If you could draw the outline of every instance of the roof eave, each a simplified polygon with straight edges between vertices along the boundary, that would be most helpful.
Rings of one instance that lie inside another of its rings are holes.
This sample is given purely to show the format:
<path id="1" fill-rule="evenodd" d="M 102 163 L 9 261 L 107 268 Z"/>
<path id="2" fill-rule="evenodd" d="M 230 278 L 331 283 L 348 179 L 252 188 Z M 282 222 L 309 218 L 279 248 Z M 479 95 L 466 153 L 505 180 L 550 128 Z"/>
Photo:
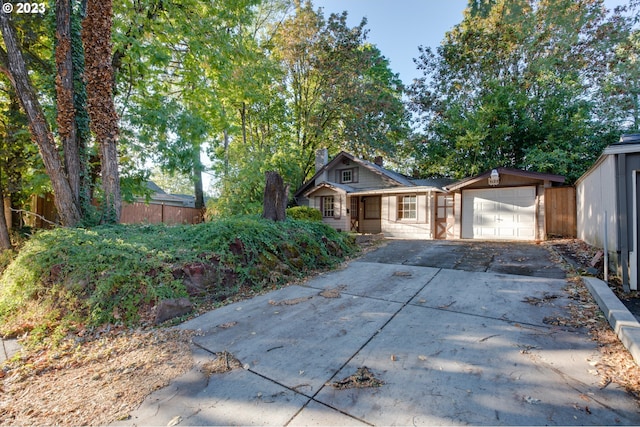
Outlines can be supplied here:
<path id="1" fill-rule="evenodd" d="M 561 183 L 565 183 L 565 177 L 560 175 L 526 171 L 501 167 L 493 168 L 498 171 L 499 174 L 510 175 L 540 180 L 543 181 L 549 181 Z M 474 177 L 464 179 L 450 185 L 443 187 L 448 191 L 454 191 L 488 178 L 493 170 L 492 169 Z"/>

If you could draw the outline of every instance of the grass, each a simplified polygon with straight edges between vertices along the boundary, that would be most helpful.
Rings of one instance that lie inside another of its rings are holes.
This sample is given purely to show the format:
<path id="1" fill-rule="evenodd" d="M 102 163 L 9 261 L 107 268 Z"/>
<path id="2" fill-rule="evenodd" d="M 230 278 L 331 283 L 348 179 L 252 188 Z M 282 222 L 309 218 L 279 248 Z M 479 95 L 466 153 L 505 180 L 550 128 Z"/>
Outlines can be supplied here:
<path id="1" fill-rule="evenodd" d="M 244 288 L 255 292 L 281 285 L 312 270 L 330 267 L 357 251 L 354 239 L 319 222 L 289 220 L 277 223 L 254 216 L 243 216 L 188 226 L 140 225 L 103 226 L 90 229 L 62 228 L 39 232 L 25 244 L 0 278 L 0 336 L 27 336 L 27 343 L 53 343 L 64 338 L 71 332 L 113 324 L 136 326 L 147 320 L 146 316 L 160 300 L 187 297 L 196 305 L 220 301 Z M 191 273 L 196 266 L 201 274 L 195 286 Z"/>

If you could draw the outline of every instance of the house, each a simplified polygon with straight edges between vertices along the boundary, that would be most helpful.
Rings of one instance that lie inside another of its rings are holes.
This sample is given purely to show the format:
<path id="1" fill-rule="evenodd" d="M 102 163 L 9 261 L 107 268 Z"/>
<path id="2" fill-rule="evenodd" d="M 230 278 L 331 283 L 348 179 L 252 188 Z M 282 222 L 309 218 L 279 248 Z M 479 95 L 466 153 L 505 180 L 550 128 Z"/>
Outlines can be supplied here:
<path id="1" fill-rule="evenodd" d="M 623 135 L 618 143 L 608 146 L 590 169 L 576 181 L 577 223 L 578 238 L 594 246 L 605 249 L 610 256 L 611 263 L 621 276 L 625 289 L 638 290 L 638 257 L 639 225 L 638 211 L 640 180 L 640 133 L 631 135 Z"/>
<path id="2" fill-rule="evenodd" d="M 450 179 L 413 179 L 384 168 L 381 157 L 372 162 L 356 158 L 348 153 L 341 152 L 329 162 L 326 149 L 316 152 L 316 174 L 294 194 L 297 204 L 316 208 L 321 211 L 324 222 L 341 231 L 354 231 L 364 233 L 384 233 L 386 237 L 421 239 L 455 239 L 459 238 L 486 239 L 535 240 L 545 239 L 544 220 L 544 189 L 565 179 L 561 176 L 502 168 L 456 182 Z"/>

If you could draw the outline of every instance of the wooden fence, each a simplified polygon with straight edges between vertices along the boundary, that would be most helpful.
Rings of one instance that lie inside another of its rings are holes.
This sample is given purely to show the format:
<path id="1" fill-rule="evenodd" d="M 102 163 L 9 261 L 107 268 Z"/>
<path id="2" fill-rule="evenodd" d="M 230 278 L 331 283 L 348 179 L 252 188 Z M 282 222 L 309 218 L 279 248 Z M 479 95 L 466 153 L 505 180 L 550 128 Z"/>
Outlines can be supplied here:
<path id="1" fill-rule="evenodd" d="M 204 211 L 200 209 L 185 207 L 180 207 L 161 204 L 147 204 L 138 202 L 132 203 L 123 203 L 122 208 L 120 223 L 127 224 L 149 223 L 182 224 L 194 224 L 203 222 L 204 218 Z M 31 212 L 34 214 L 25 214 L 25 224 L 37 228 L 51 228 L 51 222 L 58 223 L 58 216 L 55 207 L 52 194 L 49 194 L 43 197 L 34 195 L 31 200 Z"/>
<path id="2" fill-rule="evenodd" d="M 574 187 L 552 187 L 545 189 L 544 201 L 545 205 L 545 223 L 547 236 L 552 237 L 562 237 L 575 238 L 577 234 L 576 197 Z"/>
<path id="3" fill-rule="evenodd" d="M 163 223 L 171 225 L 180 224 L 195 224 L 203 222 L 203 210 L 194 208 L 173 206 L 161 204 L 148 204 L 136 202 L 134 203 L 123 203 L 120 222 L 124 224 L 151 223 Z"/>

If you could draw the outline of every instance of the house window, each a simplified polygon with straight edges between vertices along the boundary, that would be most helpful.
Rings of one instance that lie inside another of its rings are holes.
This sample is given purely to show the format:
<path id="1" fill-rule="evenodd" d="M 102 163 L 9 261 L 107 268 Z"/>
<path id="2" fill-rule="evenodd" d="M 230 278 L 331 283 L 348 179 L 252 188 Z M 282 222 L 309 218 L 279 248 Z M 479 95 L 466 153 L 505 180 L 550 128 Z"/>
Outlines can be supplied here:
<path id="1" fill-rule="evenodd" d="M 323 217 L 334 217 L 334 197 L 332 196 L 325 196 L 321 198 L 322 204 L 322 211 Z"/>
<path id="2" fill-rule="evenodd" d="M 341 169 L 335 171 L 335 182 L 340 183 L 358 183 L 358 168 L 349 168 L 347 169 Z"/>
<path id="3" fill-rule="evenodd" d="M 381 201 L 380 197 L 367 197 L 364 201 L 364 219 L 381 219 Z"/>
<path id="4" fill-rule="evenodd" d="M 403 196 L 398 198 L 398 219 L 417 219 L 417 207 L 416 196 Z"/>

